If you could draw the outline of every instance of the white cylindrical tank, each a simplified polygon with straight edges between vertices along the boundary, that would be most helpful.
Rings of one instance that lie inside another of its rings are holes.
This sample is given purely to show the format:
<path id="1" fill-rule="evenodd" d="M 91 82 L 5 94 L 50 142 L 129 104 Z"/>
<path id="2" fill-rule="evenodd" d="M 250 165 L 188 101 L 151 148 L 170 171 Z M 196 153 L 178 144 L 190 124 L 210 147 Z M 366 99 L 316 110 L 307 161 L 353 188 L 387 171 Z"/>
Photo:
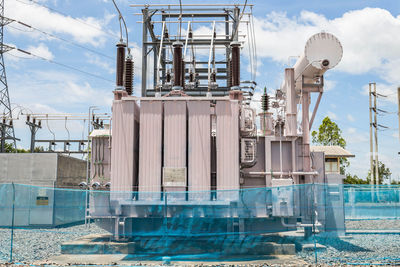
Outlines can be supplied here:
<path id="1" fill-rule="evenodd" d="M 341 61 L 343 53 L 343 49 L 341 43 L 334 35 L 329 33 L 322 32 L 314 35 L 310 37 L 306 43 L 303 55 L 300 57 L 294 66 L 294 70 L 295 78 L 296 82 L 301 80 L 301 76 L 305 77 L 306 82 L 310 82 L 314 78 L 322 76 L 325 72 L 325 71 L 334 67 Z"/>

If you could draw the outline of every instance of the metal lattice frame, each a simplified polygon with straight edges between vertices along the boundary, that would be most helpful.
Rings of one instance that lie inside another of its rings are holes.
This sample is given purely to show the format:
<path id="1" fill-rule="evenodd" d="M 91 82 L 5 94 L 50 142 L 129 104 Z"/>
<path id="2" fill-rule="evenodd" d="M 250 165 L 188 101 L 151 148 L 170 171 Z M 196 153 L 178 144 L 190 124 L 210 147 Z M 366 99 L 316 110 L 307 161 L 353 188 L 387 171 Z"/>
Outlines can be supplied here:
<path id="1" fill-rule="evenodd" d="M 3 44 L 4 32 L 4 26 L 10 23 L 11 20 L 4 18 L 4 0 L 0 0 L 0 15 L 1 13 L 0 22 L 1 22 L 0 27 L 0 87 L 0 112 L 2 112 L 4 118 L 11 122 L 12 117 L 12 113 L 10 100 L 5 67 L 4 58 L 4 54 L 14 48 L 8 46 Z M 15 148 L 16 148 L 16 141 L 15 137 L 14 128 L 12 124 L 7 125 L 1 122 L 2 126 L 1 145 L 2 149 L 4 149 L 5 140 L 12 140 Z"/>
<path id="2" fill-rule="evenodd" d="M 225 60 L 213 61 L 213 66 L 217 65 L 217 80 L 227 86 L 219 86 L 216 90 L 212 90 L 213 95 L 225 95 L 229 94 L 230 85 L 229 81 L 231 77 L 229 71 L 230 57 L 230 42 L 239 40 L 239 34 L 235 30 L 240 20 L 240 9 L 238 6 L 228 7 L 223 7 L 215 6 L 198 9 L 188 5 L 181 9 L 177 8 L 171 8 L 171 5 L 163 6 L 158 6 L 146 5 L 142 10 L 143 37 L 142 52 L 142 96 L 154 96 L 157 80 L 156 76 L 157 68 L 157 57 L 160 47 L 162 47 L 161 60 L 161 80 L 165 80 L 166 70 L 167 66 L 173 63 L 166 58 L 165 47 L 170 46 L 176 41 L 180 41 L 185 42 L 185 36 L 181 39 L 175 38 L 169 38 L 161 43 L 160 33 L 155 33 L 154 28 L 154 24 L 168 22 L 168 20 L 177 20 L 182 19 L 182 25 L 186 25 L 188 19 L 192 20 L 201 19 L 207 19 L 207 22 L 218 21 L 223 21 L 225 38 L 215 38 L 213 44 L 225 47 L 225 52 L 226 56 Z M 148 89 L 148 82 L 150 77 L 148 77 L 148 56 L 153 53 L 154 64 L 153 79 L 153 89 Z M 195 46 L 210 46 L 212 37 L 208 38 L 196 38 L 189 40 L 188 45 Z M 208 88 L 203 85 L 190 90 L 185 90 L 186 95 L 201 96 L 206 94 Z M 199 80 L 207 81 L 207 68 L 199 68 L 195 69 L 199 76 Z M 151 19 L 155 16 L 161 17 L 161 21 L 155 21 Z M 161 89 L 162 94 L 168 93 L 170 89 Z M 206 64 L 208 63 L 199 61 L 195 64 Z M 188 74 L 188 68 L 184 72 Z"/>

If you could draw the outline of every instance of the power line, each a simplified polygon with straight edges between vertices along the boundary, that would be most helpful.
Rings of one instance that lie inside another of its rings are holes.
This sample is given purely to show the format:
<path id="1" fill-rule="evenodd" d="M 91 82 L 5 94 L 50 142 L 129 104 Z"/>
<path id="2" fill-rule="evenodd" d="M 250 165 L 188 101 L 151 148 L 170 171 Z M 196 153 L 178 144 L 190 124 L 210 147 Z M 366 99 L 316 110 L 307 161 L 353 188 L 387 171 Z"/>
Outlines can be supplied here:
<path id="1" fill-rule="evenodd" d="M 90 27 L 98 30 L 110 36 L 117 37 L 119 38 L 120 37 L 112 33 L 105 31 L 102 29 L 86 22 L 83 20 L 77 18 L 71 17 L 71 16 L 67 14 L 50 7 L 45 5 L 41 3 L 36 1 L 31 0 L 29 1 L 39 6 L 41 6 L 47 9 L 60 14 L 64 16 L 66 16 L 74 20 L 86 25 Z M 30 3 L 28 3 L 24 1 L 18 0 L 14 0 L 16 1 L 26 5 L 33 5 Z"/>
<path id="2" fill-rule="evenodd" d="M 80 48 L 85 49 L 91 52 L 110 59 L 113 60 L 115 59 L 111 57 L 100 52 L 99 52 L 87 47 L 74 42 L 55 35 L 44 31 L 25 23 L 20 21 L 4 17 L 2 18 L 8 19 L 17 23 L 25 27 L 39 32 L 50 37 L 63 41 Z M 22 31 L 24 30 L 20 29 L 19 29 L 15 27 L 8 25 L 9 27 Z"/>
<path id="3" fill-rule="evenodd" d="M 72 66 L 67 65 L 63 63 L 58 62 L 44 57 L 34 54 L 28 51 L 23 50 L 16 47 L 11 47 L 11 48 L 28 55 L 38 58 L 42 60 L 47 61 L 50 63 L 58 65 L 75 71 L 80 72 L 87 75 L 113 83 L 114 82 L 110 80 L 96 74 L 91 73 L 77 68 Z"/>

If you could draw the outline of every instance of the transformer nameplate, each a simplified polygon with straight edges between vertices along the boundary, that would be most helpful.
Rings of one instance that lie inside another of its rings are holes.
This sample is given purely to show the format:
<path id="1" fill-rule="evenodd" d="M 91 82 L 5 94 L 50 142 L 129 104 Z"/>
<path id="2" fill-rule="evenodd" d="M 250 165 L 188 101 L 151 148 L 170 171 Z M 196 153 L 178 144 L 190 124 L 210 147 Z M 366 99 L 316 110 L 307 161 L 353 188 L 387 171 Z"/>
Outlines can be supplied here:
<path id="1" fill-rule="evenodd" d="M 184 167 L 177 168 L 169 167 L 164 167 L 163 170 L 163 186 L 186 186 L 186 168 Z"/>

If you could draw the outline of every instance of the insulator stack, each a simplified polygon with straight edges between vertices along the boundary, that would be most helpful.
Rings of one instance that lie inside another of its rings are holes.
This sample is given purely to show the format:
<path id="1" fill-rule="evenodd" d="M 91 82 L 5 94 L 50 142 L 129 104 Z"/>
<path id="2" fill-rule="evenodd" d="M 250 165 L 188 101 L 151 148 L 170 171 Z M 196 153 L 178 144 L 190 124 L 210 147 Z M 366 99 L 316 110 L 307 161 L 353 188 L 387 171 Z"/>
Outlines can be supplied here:
<path id="1" fill-rule="evenodd" d="M 174 42 L 173 46 L 174 52 L 173 62 L 174 78 L 174 87 L 181 87 L 183 88 L 182 66 L 182 51 L 183 43 L 179 42 Z"/>
<path id="2" fill-rule="evenodd" d="M 169 70 L 167 70 L 166 77 L 166 82 L 169 83 L 171 82 L 171 74 Z"/>
<path id="3" fill-rule="evenodd" d="M 231 43 L 232 57 L 232 87 L 239 87 L 240 85 L 240 43 L 238 42 L 233 42 Z"/>
<path id="4" fill-rule="evenodd" d="M 212 82 L 216 82 L 216 73 L 214 70 L 211 74 L 211 80 Z"/>
<path id="5" fill-rule="evenodd" d="M 232 87 L 232 61 L 231 58 L 228 62 L 228 75 L 227 86 L 228 88 Z"/>
<path id="6" fill-rule="evenodd" d="M 269 109 L 269 95 L 265 93 L 262 96 L 261 102 L 262 106 L 262 110 L 265 112 L 267 112 Z"/>
<path id="7" fill-rule="evenodd" d="M 121 42 L 117 44 L 117 53 L 116 72 L 116 86 L 119 87 L 123 87 L 124 85 L 124 70 L 125 52 L 126 44 Z"/>
<path id="8" fill-rule="evenodd" d="M 185 63 L 183 59 L 182 58 L 181 68 L 182 86 L 184 90 L 185 88 Z"/>
<path id="9" fill-rule="evenodd" d="M 128 95 L 132 95 L 133 90 L 133 86 L 134 68 L 134 63 L 131 55 L 129 54 L 126 59 L 125 62 L 125 90 L 127 91 Z"/>
<path id="10" fill-rule="evenodd" d="M 194 74 L 192 70 L 190 70 L 189 75 L 189 82 L 193 83 L 194 81 Z"/>

